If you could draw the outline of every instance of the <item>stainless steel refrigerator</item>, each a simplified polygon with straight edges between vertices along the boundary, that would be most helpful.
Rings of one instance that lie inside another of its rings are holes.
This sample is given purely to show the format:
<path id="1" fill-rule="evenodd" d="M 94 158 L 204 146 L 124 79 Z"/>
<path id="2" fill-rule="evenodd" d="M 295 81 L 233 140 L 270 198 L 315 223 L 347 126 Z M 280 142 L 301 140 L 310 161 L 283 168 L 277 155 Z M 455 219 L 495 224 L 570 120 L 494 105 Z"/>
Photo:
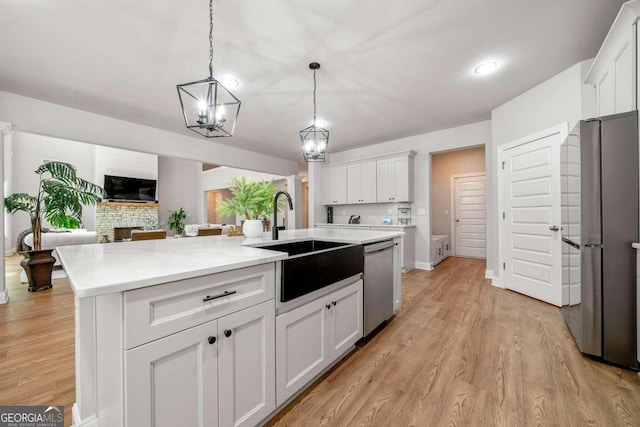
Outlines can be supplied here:
<path id="1" fill-rule="evenodd" d="M 625 367 L 639 368 L 637 352 L 636 255 L 631 243 L 638 242 L 639 222 L 638 112 L 632 112 L 583 121 L 578 124 L 561 146 L 561 170 L 563 282 L 563 316 L 581 351 L 604 361 Z"/>

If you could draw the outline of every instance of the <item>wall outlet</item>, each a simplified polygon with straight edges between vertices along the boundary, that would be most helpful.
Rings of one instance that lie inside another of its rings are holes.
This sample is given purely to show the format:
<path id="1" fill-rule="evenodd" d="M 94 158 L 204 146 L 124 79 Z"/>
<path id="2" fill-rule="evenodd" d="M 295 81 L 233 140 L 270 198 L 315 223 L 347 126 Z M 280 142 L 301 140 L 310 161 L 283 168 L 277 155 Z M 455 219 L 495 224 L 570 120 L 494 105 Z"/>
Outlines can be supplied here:
<path id="1" fill-rule="evenodd" d="M 444 214 L 447 215 L 449 214 L 449 210 L 448 209 L 444 209 Z"/>
<path id="2" fill-rule="evenodd" d="M 418 215 L 426 215 L 426 209 L 422 208 L 419 208 L 418 211 Z"/>

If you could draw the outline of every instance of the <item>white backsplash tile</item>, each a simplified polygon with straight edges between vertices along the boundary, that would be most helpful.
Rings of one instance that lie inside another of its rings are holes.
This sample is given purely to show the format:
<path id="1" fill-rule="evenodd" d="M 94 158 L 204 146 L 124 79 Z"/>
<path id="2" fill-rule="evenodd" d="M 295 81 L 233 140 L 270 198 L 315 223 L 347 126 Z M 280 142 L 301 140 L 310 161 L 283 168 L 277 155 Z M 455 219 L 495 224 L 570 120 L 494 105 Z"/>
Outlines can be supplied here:
<path id="1" fill-rule="evenodd" d="M 377 203 L 375 204 L 349 205 L 337 205 L 333 207 L 333 213 L 334 223 L 339 224 L 347 224 L 351 215 L 360 216 L 360 224 L 372 224 L 374 225 L 383 223 L 383 218 L 387 218 L 391 219 L 391 225 L 398 225 L 398 203 Z M 415 224 L 415 214 L 412 207 L 412 217 L 411 224 Z M 326 215 L 324 220 L 317 222 L 326 222 Z M 390 209 L 392 213 L 388 213 Z"/>

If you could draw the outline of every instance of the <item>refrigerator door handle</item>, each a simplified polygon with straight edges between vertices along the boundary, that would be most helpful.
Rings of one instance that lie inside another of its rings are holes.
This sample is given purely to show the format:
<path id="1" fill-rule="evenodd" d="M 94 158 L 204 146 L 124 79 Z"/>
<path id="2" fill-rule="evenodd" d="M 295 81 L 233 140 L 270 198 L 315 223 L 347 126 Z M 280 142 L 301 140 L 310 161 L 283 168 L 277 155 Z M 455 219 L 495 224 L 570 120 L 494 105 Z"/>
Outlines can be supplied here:
<path id="1" fill-rule="evenodd" d="M 568 244 L 574 248 L 578 250 L 581 250 L 581 246 L 564 237 L 563 236 L 562 241 Z"/>

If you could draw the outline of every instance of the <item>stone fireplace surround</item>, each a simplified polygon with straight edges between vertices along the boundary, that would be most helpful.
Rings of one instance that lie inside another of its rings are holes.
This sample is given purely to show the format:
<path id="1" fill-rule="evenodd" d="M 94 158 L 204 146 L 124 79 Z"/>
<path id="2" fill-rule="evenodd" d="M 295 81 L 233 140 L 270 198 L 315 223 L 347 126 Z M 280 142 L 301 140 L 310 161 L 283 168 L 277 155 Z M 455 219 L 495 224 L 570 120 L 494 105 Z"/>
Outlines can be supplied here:
<path id="1" fill-rule="evenodd" d="M 96 226 L 99 240 L 103 235 L 107 235 L 110 241 L 114 241 L 114 228 L 129 227 L 140 227 L 144 228 L 157 225 L 158 219 L 159 203 L 101 202 L 96 206 Z"/>

